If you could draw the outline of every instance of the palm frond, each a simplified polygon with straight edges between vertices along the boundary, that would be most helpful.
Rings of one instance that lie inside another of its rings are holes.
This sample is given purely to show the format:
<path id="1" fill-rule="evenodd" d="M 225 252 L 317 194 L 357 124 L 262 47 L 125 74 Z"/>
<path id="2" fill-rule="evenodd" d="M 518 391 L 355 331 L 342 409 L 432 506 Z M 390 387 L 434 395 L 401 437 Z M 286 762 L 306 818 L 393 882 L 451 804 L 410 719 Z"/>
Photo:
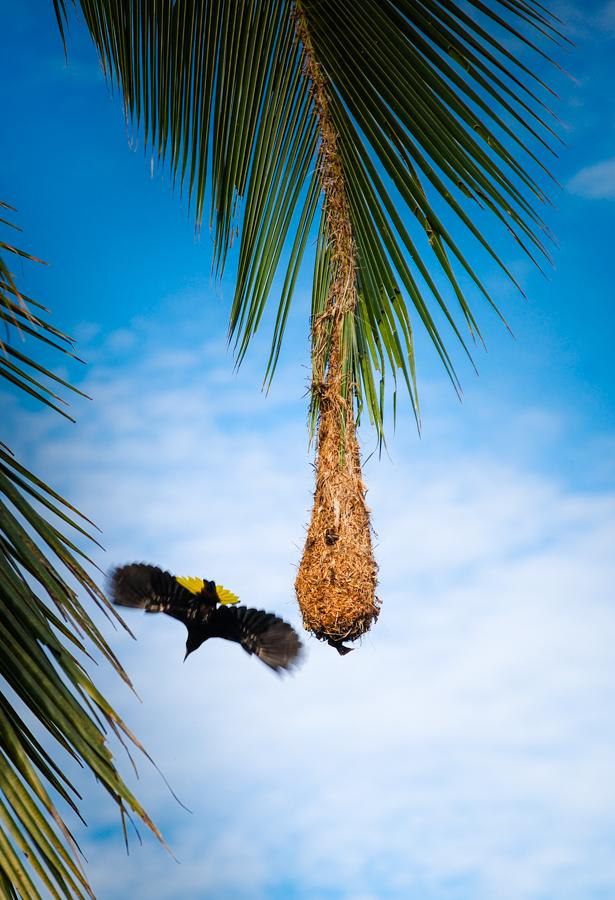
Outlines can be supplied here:
<path id="1" fill-rule="evenodd" d="M 91 533 L 92 525 L 77 510 L 15 459 L 6 443 L 0 444 L 0 672 L 5 686 L 0 695 L 0 877 L 4 895 L 31 898 L 46 896 L 73 898 L 92 896 L 80 859 L 78 846 L 51 797 L 50 789 L 79 816 L 79 795 L 57 761 L 58 749 L 89 769 L 124 813 L 131 808 L 159 836 L 158 831 L 119 775 L 108 742 L 109 733 L 144 750 L 89 678 L 82 661 L 93 647 L 130 686 L 128 677 L 71 585 L 75 584 L 112 620 L 124 624 L 78 559 L 89 562 L 69 534 L 81 535 L 97 543 Z M 70 418 L 59 403 L 67 403 L 50 385 L 81 393 L 12 344 L 26 334 L 30 340 L 48 343 L 75 359 L 70 339 L 32 310 L 44 309 L 20 292 L 4 257 L 0 255 L 0 317 L 4 320 L 7 336 L 0 343 L 0 375 L 12 386 Z M 42 727 L 49 739 L 45 747 L 24 720 L 20 707 Z M 35 259 L 2 241 L 0 250 L 26 258 Z"/>
<path id="2" fill-rule="evenodd" d="M 405 383 L 418 417 L 413 325 L 420 320 L 458 391 L 450 336 L 471 356 L 471 341 L 482 340 L 474 294 L 497 310 L 496 304 L 471 260 L 471 243 L 517 284 L 500 251 L 495 222 L 538 267 L 549 260 L 550 232 L 538 209 L 547 201 L 548 164 L 558 142 L 558 121 L 549 104 L 554 92 L 534 70 L 533 61 L 549 61 L 548 50 L 567 43 L 556 17 L 535 0 L 467 0 L 367 0 L 359 4 L 346 0 L 256 0 L 248 4 L 235 0 L 166 0 L 119 3 L 78 0 L 108 76 L 118 82 L 130 116 L 194 202 L 196 221 L 200 223 L 208 196 L 215 244 L 214 267 L 220 273 L 234 238 L 240 242 L 230 328 L 239 362 L 243 357 L 274 289 L 279 291 L 266 383 L 274 372 L 297 277 L 319 208 L 318 123 L 293 24 L 299 16 L 309 36 L 311 52 L 324 73 L 344 176 L 357 255 L 358 303 L 344 327 L 345 362 L 360 411 L 365 406 L 382 437 L 386 374 Z M 321 227 L 316 249 L 315 272 L 320 284 L 328 247 Z M 60 21 L 66 16 L 66 0 L 54 0 Z"/>
<path id="3" fill-rule="evenodd" d="M 162 160 L 167 159 L 174 178 L 192 199 L 197 227 L 202 223 L 209 197 L 209 222 L 214 238 L 214 271 L 221 274 L 229 251 L 241 227 L 235 295 L 231 309 L 229 333 L 240 363 L 259 324 L 278 272 L 284 271 L 266 380 L 270 380 L 275 368 L 291 300 L 319 200 L 315 172 L 317 124 L 312 116 L 308 87 L 302 75 L 302 52 L 296 41 L 289 5 L 282 2 L 159 2 L 101 3 L 96 0 L 82 0 L 79 5 L 110 80 L 119 83 L 127 112 Z M 55 0 L 57 14 L 62 22 L 67 12 L 63 0 Z"/>
<path id="4" fill-rule="evenodd" d="M 516 19 L 561 43 L 556 21 L 531 2 L 472 3 L 476 15 L 468 15 L 468 5 L 432 0 L 367 0 L 363 3 L 300 0 L 298 6 L 310 35 L 311 50 L 327 78 L 357 250 L 359 307 L 347 326 L 349 357 L 358 391 L 382 435 L 385 368 L 402 374 L 417 412 L 416 378 L 408 299 L 428 333 L 455 386 L 459 386 L 443 321 L 469 356 L 470 352 L 464 332 L 474 340 L 482 338 L 476 315 L 456 270 L 460 271 L 491 306 L 497 305 L 473 267 L 466 247 L 468 235 L 514 283 L 514 277 L 494 247 L 493 220 L 497 220 L 535 264 L 548 258 L 548 229 L 535 207 L 548 199 L 541 184 L 547 171 L 542 158 L 556 140 L 555 119 L 544 98 L 545 86 L 494 31 L 506 32 L 533 52 L 543 52 L 515 26 Z"/>

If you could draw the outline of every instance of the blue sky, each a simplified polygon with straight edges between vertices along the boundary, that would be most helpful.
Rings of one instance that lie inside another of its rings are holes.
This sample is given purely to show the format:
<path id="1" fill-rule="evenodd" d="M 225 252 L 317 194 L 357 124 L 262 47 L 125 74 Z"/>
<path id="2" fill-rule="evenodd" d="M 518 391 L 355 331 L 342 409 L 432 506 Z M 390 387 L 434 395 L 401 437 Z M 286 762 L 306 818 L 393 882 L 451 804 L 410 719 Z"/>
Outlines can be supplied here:
<path id="1" fill-rule="evenodd" d="M 423 900 L 603 900 L 615 885 L 614 698 L 615 466 L 614 371 L 611 351 L 615 206 L 615 3 L 556 4 L 577 46 L 565 61 L 577 80 L 557 79 L 567 144 L 554 171 L 562 186 L 548 219 L 559 240 L 555 270 L 545 280 L 507 250 L 530 300 L 524 302 L 487 265 L 482 270 L 514 330 L 514 342 L 485 308 L 480 314 L 490 352 L 477 351 L 478 379 L 457 353 L 465 398 L 460 406 L 423 337 L 417 338 L 424 431 L 419 440 L 409 413 L 389 439 L 389 454 L 365 465 L 380 568 L 381 620 L 356 652 L 344 658 L 308 639 L 308 662 L 294 678 L 280 681 L 235 647 L 209 645 L 183 665 L 181 629 L 162 617 L 129 617 L 138 640 L 109 634 L 143 701 L 140 705 L 102 666 L 96 680 L 137 733 L 193 814 L 179 808 L 154 770 L 142 763 L 136 789 L 179 858 L 179 866 L 147 836 L 125 856 L 115 810 L 85 777 L 87 831 L 80 835 L 94 886 L 103 900 L 193 898 L 413 898 Z M 75 336 L 88 366 L 66 370 L 95 401 L 75 403 L 76 427 L 3 395 L 0 401 L 16 452 L 102 526 L 107 552 L 95 558 L 102 567 L 134 559 L 152 560 L 180 573 L 208 575 L 233 589 L 249 604 L 270 608 L 298 624 L 292 586 L 309 513 L 312 472 L 305 428 L 308 283 L 302 285 L 277 379 L 268 398 L 258 391 L 268 342 L 265 330 L 238 375 L 224 344 L 231 284 L 211 285 L 209 236 L 196 240 L 188 209 L 127 132 L 119 103 L 109 94 L 86 36 L 73 24 L 66 67 L 49 1 L 0 2 L 3 130 L 0 196 L 18 207 L 24 246 L 51 265 L 23 268 L 24 290 L 53 309 L 54 322 Z M 368 429 L 361 436 L 367 454 L 375 444 Z"/>

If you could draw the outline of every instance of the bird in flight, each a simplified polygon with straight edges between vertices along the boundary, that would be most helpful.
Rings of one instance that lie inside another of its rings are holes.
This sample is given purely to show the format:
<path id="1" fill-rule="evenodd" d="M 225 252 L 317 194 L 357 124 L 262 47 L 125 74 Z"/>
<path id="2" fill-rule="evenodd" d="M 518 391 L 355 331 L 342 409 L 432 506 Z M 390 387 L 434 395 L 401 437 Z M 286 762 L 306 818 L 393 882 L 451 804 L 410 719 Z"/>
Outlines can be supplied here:
<path id="1" fill-rule="evenodd" d="M 254 654 L 276 672 L 293 668 L 300 660 L 303 646 L 295 630 L 287 623 L 274 614 L 259 610 L 238 606 L 238 598 L 231 592 L 206 579 L 177 577 L 157 567 L 141 563 L 132 563 L 114 568 L 109 576 L 109 594 L 115 604 L 127 607 L 142 608 L 149 613 L 162 612 L 182 622 L 188 630 L 185 659 L 206 640 L 216 637 L 239 643 L 248 654 Z"/>

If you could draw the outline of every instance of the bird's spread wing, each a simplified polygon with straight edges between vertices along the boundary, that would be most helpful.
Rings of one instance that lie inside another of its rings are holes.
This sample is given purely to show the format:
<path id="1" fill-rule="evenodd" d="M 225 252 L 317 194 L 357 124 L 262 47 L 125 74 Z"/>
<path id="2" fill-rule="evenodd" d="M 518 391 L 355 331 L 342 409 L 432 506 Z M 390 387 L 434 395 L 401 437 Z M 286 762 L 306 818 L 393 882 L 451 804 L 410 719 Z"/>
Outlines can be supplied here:
<path id="1" fill-rule="evenodd" d="M 109 580 L 109 593 L 114 603 L 121 606 L 142 608 L 149 612 L 164 612 L 184 622 L 186 618 L 186 611 L 194 601 L 193 594 L 168 572 L 154 566 L 140 563 L 134 563 L 115 568 L 111 573 Z"/>
<path id="2" fill-rule="evenodd" d="M 222 638 L 240 643 L 247 653 L 256 655 L 267 665 L 276 671 L 293 668 L 299 662 L 302 651 L 302 644 L 295 630 L 287 623 L 275 615 L 259 610 L 242 607 L 222 606 L 213 611 L 207 621 L 208 636 Z"/>

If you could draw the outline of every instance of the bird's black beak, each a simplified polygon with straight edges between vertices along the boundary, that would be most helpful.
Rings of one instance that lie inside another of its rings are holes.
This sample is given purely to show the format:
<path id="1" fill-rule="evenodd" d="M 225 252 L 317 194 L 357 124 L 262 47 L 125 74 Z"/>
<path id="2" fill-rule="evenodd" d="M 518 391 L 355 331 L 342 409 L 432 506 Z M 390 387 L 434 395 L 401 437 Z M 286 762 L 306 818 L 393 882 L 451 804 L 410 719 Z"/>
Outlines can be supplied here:
<path id="1" fill-rule="evenodd" d="M 185 652 L 184 660 L 183 661 L 185 662 L 189 655 L 191 651 L 188 649 L 186 649 L 186 654 Z"/>

